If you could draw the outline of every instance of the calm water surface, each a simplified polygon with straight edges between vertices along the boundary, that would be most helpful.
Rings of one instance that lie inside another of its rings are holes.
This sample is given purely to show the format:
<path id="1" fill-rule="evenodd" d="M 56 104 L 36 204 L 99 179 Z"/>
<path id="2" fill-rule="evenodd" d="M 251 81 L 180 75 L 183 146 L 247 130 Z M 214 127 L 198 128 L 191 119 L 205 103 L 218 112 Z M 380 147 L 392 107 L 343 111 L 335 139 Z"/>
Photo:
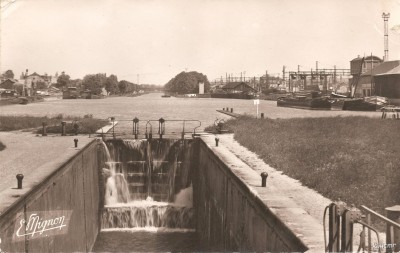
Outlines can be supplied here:
<path id="1" fill-rule="evenodd" d="M 137 97 L 112 97 L 104 99 L 88 99 L 56 100 L 30 104 L 26 105 L 13 105 L 0 107 L 0 114 L 5 115 L 31 115 L 38 116 L 63 114 L 68 115 L 82 116 L 87 114 L 91 114 L 97 118 L 107 118 L 113 116 L 118 120 L 124 119 L 131 120 L 135 117 L 139 118 L 143 122 L 147 120 L 163 118 L 169 120 L 187 119 L 200 120 L 202 124 L 199 130 L 213 123 L 217 119 L 228 119 L 230 117 L 215 111 L 218 109 L 227 108 L 233 108 L 234 112 L 256 115 L 256 108 L 251 100 L 203 98 L 162 98 L 160 93 L 153 93 Z M 276 101 L 272 101 L 260 100 L 259 111 L 264 113 L 265 117 L 274 118 L 315 117 L 325 117 L 359 115 L 363 116 L 380 117 L 380 112 L 327 111 L 286 108 L 276 106 Z M 124 122 L 120 120 L 119 129 L 127 132 L 131 132 L 132 125 Z M 196 126 L 197 123 L 187 124 L 187 130 Z M 168 130 L 168 121 L 166 127 Z"/>

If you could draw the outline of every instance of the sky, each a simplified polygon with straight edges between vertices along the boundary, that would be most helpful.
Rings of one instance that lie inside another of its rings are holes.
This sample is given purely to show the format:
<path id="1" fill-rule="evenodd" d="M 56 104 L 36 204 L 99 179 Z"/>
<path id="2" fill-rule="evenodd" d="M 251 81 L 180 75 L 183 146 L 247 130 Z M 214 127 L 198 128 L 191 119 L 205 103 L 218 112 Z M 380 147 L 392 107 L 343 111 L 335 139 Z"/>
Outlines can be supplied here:
<path id="1" fill-rule="evenodd" d="M 318 61 L 318 68 L 349 68 L 349 61 L 356 57 L 373 54 L 382 58 L 384 54 L 384 25 L 381 13 L 390 13 L 389 24 L 389 60 L 400 60 L 400 29 L 396 31 L 395 27 L 400 25 L 400 0 L 190 0 L 13 0 L 1 0 L 0 73 L 11 69 L 17 77 L 26 69 L 33 73 L 53 75 L 64 71 L 74 79 L 97 73 L 116 74 L 119 80 L 127 80 L 132 82 L 163 85 L 181 71 L 197 71 L 207 75 L 210 82 L 227 74 L 235 76 L 262 76 L 267 70 L 270 75 L 282 75 L 282 67 L 295 72 L 300 64 L 300 70 L 314 70 Z"/>

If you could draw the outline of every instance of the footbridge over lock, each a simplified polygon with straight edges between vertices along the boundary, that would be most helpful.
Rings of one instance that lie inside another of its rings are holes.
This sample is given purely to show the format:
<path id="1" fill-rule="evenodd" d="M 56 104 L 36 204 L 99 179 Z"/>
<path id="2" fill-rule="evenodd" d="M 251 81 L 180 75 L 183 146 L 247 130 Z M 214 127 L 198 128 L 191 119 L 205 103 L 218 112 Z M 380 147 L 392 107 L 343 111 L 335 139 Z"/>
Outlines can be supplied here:
<path id="1" fill-rule="evenodd" d="M 322 230 L 320 224 L 292 201 L 268 184 L 268 178 L 264 177 L 264 188 L 261 176 L 220 144 L 216 145 L 215 136 L 199 134 L 196 127 L 202 123 L 188 120 L 168 133 L 168 123 L 178 123 L 178 121 L 159 120 L 149 121 L 141 125 L 139 120 L 133 118 L 131 127 L 118 131 L 116 122 L 124 122 L 114 118 L 110 130 L 91 140 L 61 165 L 45 175 L 32 187 L 24 186 L 13 202 L 3 206 L 0 215 L 0 226 L 1 250 L 5 252 L 38 252 L 143 251 L 131 242 L 138 241 L 141 234 L 132 231 L 149 231 L 167 234 L 176 233 L 191 233 L 191 240 L 195 241 L 189 251 L 324 251 Z M 124 239 L 130 231 L 130 242 L 120 241 L 111 247 L 107 237 L 111 234 Z M 168 236 L 167 243 L 157 251 L 189 250 L 180 248 L 168 248 Z M 150 129 L 150 124 L 157 126 L 158 130 Z M 195 125 L 192 129 L 188 127 L 189 121 Z M 16 188 L 8 193 L 15 196 Z M 122 131 L 132 131 L 127 135 Z M 144 126 L 142 132 L 139 126 Z"/>

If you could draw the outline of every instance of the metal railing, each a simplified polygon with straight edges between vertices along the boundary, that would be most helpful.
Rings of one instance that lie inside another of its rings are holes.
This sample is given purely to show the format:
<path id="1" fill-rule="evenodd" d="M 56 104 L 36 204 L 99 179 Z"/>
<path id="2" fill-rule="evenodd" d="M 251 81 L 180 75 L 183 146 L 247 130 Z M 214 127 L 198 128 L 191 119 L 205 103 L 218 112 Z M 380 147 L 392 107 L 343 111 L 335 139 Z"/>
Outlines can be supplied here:
<path id="1" fill-rule="evenodd" d="M 366 224 L 371 225 L 371 216 L 373 216 L 386 223 L 387 228 L 386 233 L 386 247 L 385 247 L 388 252 L 391 252 L 392 247 L 391 246 L 395 244 L 396 244 L 394 236 L 395 232 L 395 228 L 396 229 L 400 232 L 400 224 L 399 224 L 388 218 L 382 215 L 363 205 L 361 205 L 361 210 L 363 210 L 366 214 Z M 368 230 L 368 236 L 367 234 L 368 242 L 368 252 L 371 252 L 372 249 L 371 230 Z M 363 232 L 365 232 L 364 227 L 363 228 Z M 377 246 L 380 248 L 381 244 Z M 365 240 L 365 239 L 365 235 L 363 239 Z M 363 242 L 365 246 L 365 241 Z"/>
<path id="2" fill-rule="evenodd" d="M 160 139 L 162 139 L 164 135 L 170 134 L 175 135 L 179 134 L 181 138 L 184 139 L 186 134 L 191 134 L 192 138 L 193 137 L 197 136 L 196 132 L 201 125 L 201 121 L 197 120 L 187 119 L 177 120 L 175 119 L 171 120 L 167 120 L 163 118 L 158 119 L 144 120 L 140 120 L 136 117 L 132 119 L 117 119 L 114 117 L 107 118 L 110 120 L 112 125 L 107 133 L 102 132 L 101 136 L 105 136 L 112 135 L 115 139 L 115 136 L 119 134 L 116 132 L 116 128 L 117 124 L 114 122 L 132 122 L 132 134 L 136 140 L 138 139 L 140 134 L 141 134 L 140 129 L 140 122 L 145 122 L 145 128 L 144 137 L 147 139 L 153 139 L 153 125 L 158 124 L 158 128 L 157 133 Z M 180 121 L 181 125 L 178 131 L 166 131 L 166 124 L 167 122 L 179 123 Z M 194 126 L 188 127 L 187 124 L 190 123 L 196 123 Z M 120 134 L 123 135 L 128 135 L 126 134 Z M 190 129 L 188 132 L 188 128 Z"/>
<path id="3" fill-rule="evenodd" d="M 360 235 L 360 243 L 357 252 L 364 252 L 367 247 L 368 252 L 372 252 L 372 232 L 375 232 L 377 242 L 374 247 L 375 251 L 381 252 L 381 249 L 385 248 L 387 252 L 392 252 L 400 246 L 399 241 L 400 229 L 400 224 L 376 212 L 365 206 L 361 206 L 361 210 L 354 207 L 349 207 L 343 202 L 339 201 L 332 203 L 325 208 L 323 218 L 324 239 L 326 252 L 353 252 L 353 229 L 355 224 L 359 224 L 362 225 L 362 231 Z M 378 230 L 372 226 L 371 217 L 372 215 L 387 224 L 386 243 L 381 243 Z M 326 216 L 327 210 L 329 213 L 329 227 L 328 242 L 326 238 Z M 367 236 L 368 246 L 366 247 L 365 235 L 367 230 Z M 400 214 L 398 209 L 394 213 L 396 217 Z"/>

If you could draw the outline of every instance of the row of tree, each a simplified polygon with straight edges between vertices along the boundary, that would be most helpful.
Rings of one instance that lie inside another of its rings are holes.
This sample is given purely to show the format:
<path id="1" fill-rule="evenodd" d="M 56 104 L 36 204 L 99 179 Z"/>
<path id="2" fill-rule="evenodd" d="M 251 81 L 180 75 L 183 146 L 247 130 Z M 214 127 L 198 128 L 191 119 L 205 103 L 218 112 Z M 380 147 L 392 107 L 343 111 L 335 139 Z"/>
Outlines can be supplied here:
<path id="1" fill-rule="evenodd" d="M 58 77 L 55 86 L 58 88 L 63 89 L 67 87 L 76 87 L 82 91 L 90 90 L 94 94 L 101 94 L 104 88 L 108 94 L 124 94 L 128 93 L 137 92 L 140 90 L 149 91 L 153 91 L 161 88 L 155 85 L 144 84 L 140 85 L 124 80 L 119 81 L 116 75 L 112 74 L 107 77 L 105 73 L 91 74 L 86 75 L 83 79 L 72 79 L 69 75 L 63 72 Z M 6 70 L 1 76 L 3 79 L 14 78 L 14 74 L 12 70 Z M 39 81 L 35 83 L 35 89 L 43 89 L 47 88 L 47 84 Z"/>
<path id="2" fill-rule="evenodd" d="M 101 94 L 104 88 L 108 94 L 124 94 L 129 93 L 136 92 L 142 89 L 141 85 L 135 84 L 131 82 L 124 80 L 119 81 L 116 75 L 112 74 L 107 77 L 105 73 L 91 74 L 85 75 L 83 79 L 71 80 L 69 75 L 65 74 L 65 72 L 61 72 L 63 73 L 58 77 L 56 86 L 62 89 L 66 87 L 76 87 L 81 90 L 90 90 L 94 94 Z"/>
<path id="3" fill-rule="evenodd" d="M 193 72 L 182 72 L 177 75 L 173 78 L 164 86 L 164 90 L 174 93 L 183 94 L 199 93 L 199 83 L 204 83 L 204 91 L 207 92 L 210 90 L 210 84 L 206 75 L 204 75 L 195 71 L 191 71 Z"/>

